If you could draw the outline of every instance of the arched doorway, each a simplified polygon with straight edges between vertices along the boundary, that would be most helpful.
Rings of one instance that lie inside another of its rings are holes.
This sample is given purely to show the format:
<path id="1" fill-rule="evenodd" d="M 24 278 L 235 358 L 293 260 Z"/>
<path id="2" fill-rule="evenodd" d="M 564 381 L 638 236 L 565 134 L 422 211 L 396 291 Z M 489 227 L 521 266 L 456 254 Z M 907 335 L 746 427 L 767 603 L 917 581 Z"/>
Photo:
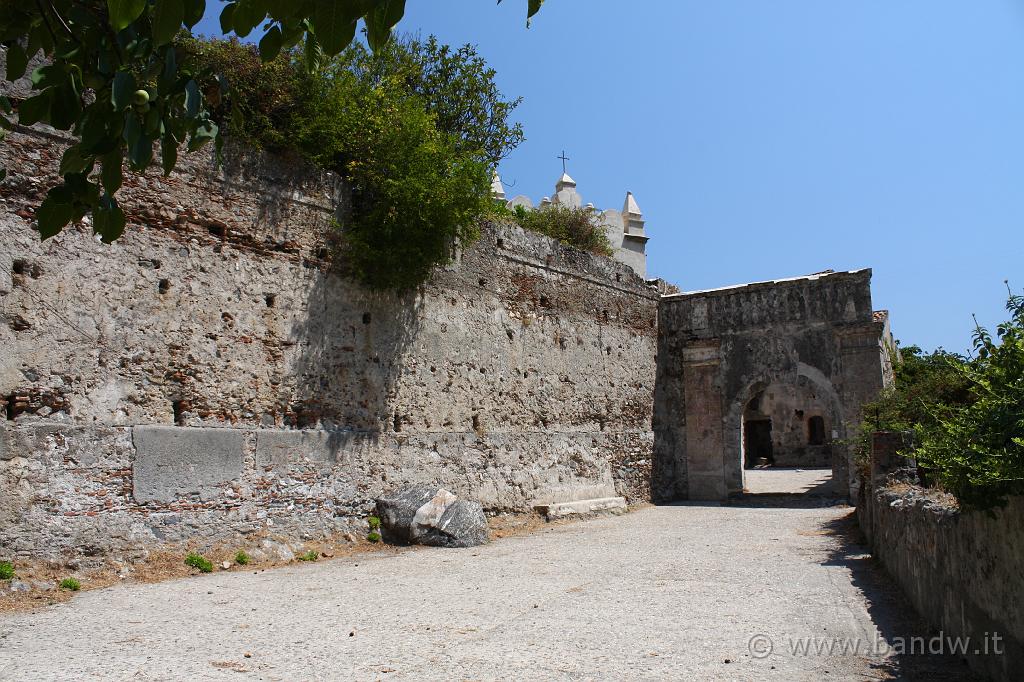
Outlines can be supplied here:
<path id="1" fill-rule="evenodd" d="M 764 376 L 739 394 L 727 420 L 734 420 L 735 447 L 739 450 L 733 461 L 739 485 L 730 488 L 730 492 L 784 492 L 794 481 L 798 488 L 805 477 L 814 484 L 807 487 L 822 492 L 822 481 L 830 481 L 833 473 L 833 444 L 841 437 L 842 411 L 838 396 L 831 382 L 812 367 L 801 363 L 796 374 Z M 788 477 L 773 477 L 772 471 L 789 471 Z"/>
<path id="2" fill-rule="evenodd" d="M 743 468 L 747 470 L 759 467 L 768 467 L 774 465 L 774 457 L 772 435 L 772 418 L 761 411 L 761 406 L 764 395 L 763 391 L 755 394 L 748 402 L 744 410 L 742 426 L 742 446 Z"/>

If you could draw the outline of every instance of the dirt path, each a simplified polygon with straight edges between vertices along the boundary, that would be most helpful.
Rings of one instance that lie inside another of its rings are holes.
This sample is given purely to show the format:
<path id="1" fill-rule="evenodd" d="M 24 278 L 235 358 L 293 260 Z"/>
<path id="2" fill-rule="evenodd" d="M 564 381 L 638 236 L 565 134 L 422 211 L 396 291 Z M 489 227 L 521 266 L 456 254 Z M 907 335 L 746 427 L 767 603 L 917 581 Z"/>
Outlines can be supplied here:
<path id="1" fill-rule="evenodd" d="M 959 662 L 887 656 L 865 650 L 888 638 L 918 634 L 902 600 L 850 537 L 850 509 L 800 499 L 787 506 L 775 497 L 767 508 L 754 499 L 736 506 L 667 506 L 550 529 L 468 550 L 421 549 L 390 556 L 352 558 L 253 573 L 225 573 L 151 585 L 127 585 L 86 593 L 67 604 L 0 618 L 0 680 L 71 679 L 179 680 L 184 679 L 269 680 L 322 679 L 601 679 L 766 680 L 967 679 Z M 860 641 L 861 653 L 792 654 L 793 641 L 815 638 L 811 644 Z"/>

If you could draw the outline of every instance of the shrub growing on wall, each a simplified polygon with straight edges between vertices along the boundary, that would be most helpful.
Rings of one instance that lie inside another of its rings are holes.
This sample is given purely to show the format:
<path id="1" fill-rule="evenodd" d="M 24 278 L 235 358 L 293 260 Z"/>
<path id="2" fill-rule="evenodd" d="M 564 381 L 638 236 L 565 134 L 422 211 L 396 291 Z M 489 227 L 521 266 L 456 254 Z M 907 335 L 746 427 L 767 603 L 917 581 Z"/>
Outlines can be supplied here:
<path id="1" fill-rule="evenodd" d="M 449 261 L 457 244 L 467 245 L 478 236 L 478 220 L 489 210 L 490 176 L 496 162 L 522 140 L 521 129 L 506 120 L 518 101 L 504 101 L 493 82 L 494 74 L 469 46 L 454 51 L 431 38 L 427 42 L 402 40 L 375 54 L 357 44 L 310 73 L 295 54 L 285 54 L 265 64 L 254 48 L 229 41 L 183 45 L 208 74 L 220 74 L 232 85 L 231 94 L 213 113 L 227 127 L 228 135 L 276 151 L 293 149 L 321 167 L 338 173 L 346 182 L 352 196 L 349 208 L 339 223 L 342 267 L 373 288 L 409 289 L 425 281 L 436 266 Z M 220 86 L 210 75 L 203 88 L 209 92 Z"/>
<path id="2" fill-rule="evenodd" d="M 968 362 L 955 363 L 953 367 L 969 386 L 974 399 L 969 404 L 953 406 L 948 413 L 919 426 L 920 445 L 916 453 L 918 460 L 934 470 L 941 484 L 958 498 L 967 507 L 986 508 L 1003 503 L 1007 494 L 1024 494 L 1024 296 L 1011 294 L 1006 305 L 1012 319 L 999 325 L 995 337 L 978 325 L 974 335 L 975 358 Z"/>
<path id="3" fill-rule="evenodd" d="M 478 238 L 478 220 L 488 206 L 490 191 L 490 169 L 478 156 L 458 152 L 451 136 L 437 129 L 434 116 L 426 112 L 419 98 L 407 94 L 395 78 L 371 87 L 342 67 L 331 78 L 315 81 L 308 96 L 322 105 L 322 114 L 308 117 L 297 134 L 303 148 L 321 165 L 337 170 L 347 180 L 351 196 L 350 209 L 342 226 L 342 262 L 362 281 L 375 288 L 408 289 L 426 280 L 435 266 L 449 261 L 456 243 L 467 244 Z"/>
<path id="4" fill-rule="evenodd" d="M 519 205 L 512 211 L 501 208 L 493 210 L 498 216 L 511 219 L 525 229 L 544 234 L 563 243 L 598 255 L 609 256 L 613 253 L 604 228 L 597 212 L 589 208 L 575 208 L 551 204 L 530 211 Z"/>

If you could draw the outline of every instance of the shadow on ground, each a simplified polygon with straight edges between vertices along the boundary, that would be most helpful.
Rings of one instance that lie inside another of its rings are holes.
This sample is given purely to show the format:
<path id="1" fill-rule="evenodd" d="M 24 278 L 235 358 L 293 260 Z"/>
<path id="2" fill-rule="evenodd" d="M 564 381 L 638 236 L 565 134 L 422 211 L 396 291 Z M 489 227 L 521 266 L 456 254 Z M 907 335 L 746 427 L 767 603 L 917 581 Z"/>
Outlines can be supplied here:
<path id="1" fill-rule="evenodd" d="M 851 510 L 848 514 L 823 524 L 819 530 L 832 539 L 829 559 L 822 565 L 843 567 L 850 571 L 852 585 L 862 593 L 871 618 L 887 645 L 896 653 L 876 668 L 880 679 L 906 680 L 913 682 L 941 682 L 966 681 L 983 682 L 984 678 L 976 675 L 969 670 L 963 657 L 950 654 L 935 654 L 921 653 L 939 633 L 930 629 L 918 615 L 899 587 L 890 578 L 883 567 L 871 554 L 857 523 L 855 511 Z M 916 653 L 909 653 L 912 643 Z M 905 653 L 899 654 L 901 643 Z M 911 638 L 924 638 L 912 642 Z"/>

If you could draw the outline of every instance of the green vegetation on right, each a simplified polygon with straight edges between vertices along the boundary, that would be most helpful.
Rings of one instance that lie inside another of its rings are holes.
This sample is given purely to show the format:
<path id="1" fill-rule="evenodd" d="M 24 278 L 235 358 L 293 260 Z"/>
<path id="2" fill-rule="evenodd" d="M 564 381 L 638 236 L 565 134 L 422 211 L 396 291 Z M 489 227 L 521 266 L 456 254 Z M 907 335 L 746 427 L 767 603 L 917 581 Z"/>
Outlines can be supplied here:
<path id="1" fill-rule="evenodd" d="M 857 448 L 864 455 L 870 446 L 868 439 L 872 430 L 912 431 L 916 445 L 910 453 L 926 471 L 931 482 L 954 495 L 965 509 L 989 509 L 1005 504 L 1007 496 L 1024 494 L 1024 297 L 1010 291 L 1006 306 L 1011 318 L 997 326 L 995 336 L 977 323 L 973 337 L 974 353 L 970 356 L 962 356 L 939 350 L 927 355 L 912 346 L 902 350 L 902 359 L 896 366 L 895 385 L 865 407 L 865 418 Z"/>

